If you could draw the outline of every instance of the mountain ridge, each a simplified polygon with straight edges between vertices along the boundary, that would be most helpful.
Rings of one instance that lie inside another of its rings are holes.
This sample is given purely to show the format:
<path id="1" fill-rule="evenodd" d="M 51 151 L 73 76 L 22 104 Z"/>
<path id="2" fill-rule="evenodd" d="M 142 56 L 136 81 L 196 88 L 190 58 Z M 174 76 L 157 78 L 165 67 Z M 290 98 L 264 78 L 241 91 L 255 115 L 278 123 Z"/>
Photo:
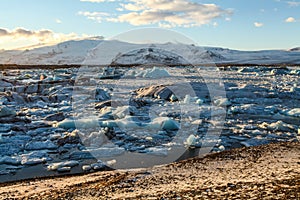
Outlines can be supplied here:
<path id="1" fill-rule="evenodd" d="M 167 43 L 159 44 L 136 44 L 114 40 L 104 40 L 98 37 L 81 40 L 73 40 L 67 41 L 54 45 L 36 48 L 28 50 L 4 50 L 0 51 L 0 64 L 33 65 L 74 65 L 87 64 L 106 65 L 111 63 L 128 65 L 137 64 L 147 64 L 151 63 L 158 64 L 199 64 L 210 63 L 223 64 L 227 63 L 240 64 L 300 64 L 300 48 L 298 47 L 286 50 L 271 50 L 249 51 L 243 51 L 226 48 L 216 47 L 203 47 L 192 44 Z"/>

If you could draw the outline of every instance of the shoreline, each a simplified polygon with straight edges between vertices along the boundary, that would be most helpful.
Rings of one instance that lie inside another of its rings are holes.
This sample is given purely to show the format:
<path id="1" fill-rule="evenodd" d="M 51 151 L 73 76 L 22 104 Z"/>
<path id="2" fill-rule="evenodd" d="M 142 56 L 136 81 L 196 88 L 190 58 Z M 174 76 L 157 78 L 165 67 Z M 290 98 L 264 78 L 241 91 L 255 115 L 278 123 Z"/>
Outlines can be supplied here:
<path id="1" fill-rule="evenodd" d="M 299 67 L 300 65 L 300 64 L 282 63 L 266 64 L 244 63 L 246 64 L 240 63 L 214 63 L 192 64 L 169 64 L 165 65 L 159 64 L 141 64 L 138 63 L 134 64 L 119 64 L 97 65 L 88 65 L 90 67 L 102 67 L 100 68 L 109 67 L 119 67 L 123 68 L 130 67 L 151 67 L 155 66 L 160 67 L 183 67 L 194 66 L 215 67 L 221 68 L 226 67 L 254 67 L 258 66 L 265 67 L 279 68 L 286 67 Z M 63 64 L 59 65 L 55 64 L 38 64 L 34 65 L 34 64 L 30 65 L 10 64 L 0 64 L 0 69 L 3 70 L 14 70 L 35 69 L 53 70 L 58 69 L 67 69 L 72 68 L 76 69 L 86 65 L 82 64 Z"/>
<path id="2" fill-rule="evenodd" d="M 125 198 L 142 199 L 148 199 L 146 198 L 158 199 L 162 197 L 167 198 L 180 198 L 184 199 L 189 197 L 210 199 L 235 198 L 259 198 L 296 199 L 300 197 L 300 142 L 283 142 L 253 147 L 246 147 L 210 154 L 202 158 L 194 158 L 178 162 L 151 168 L 128 170 L 120 170 L 96 172 L 88 174 L 25 180 L 21 181 L 0 184 L 0 195 L 1 199 L 13 198 L 18 199 L 119 199 Z"/>

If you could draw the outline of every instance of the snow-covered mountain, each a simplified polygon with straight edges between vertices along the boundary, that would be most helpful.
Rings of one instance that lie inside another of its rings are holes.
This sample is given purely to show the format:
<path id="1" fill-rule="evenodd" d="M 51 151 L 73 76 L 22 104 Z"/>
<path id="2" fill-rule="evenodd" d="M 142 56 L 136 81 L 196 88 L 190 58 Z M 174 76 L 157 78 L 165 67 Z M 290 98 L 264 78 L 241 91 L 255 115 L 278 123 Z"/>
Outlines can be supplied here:
<path id="1" fill-rule="evenodd" d="M 148 64 L 152 63 L 165 64 L 185 64 L 222 63 L 245 64 L 300 64 L 300 48 L 295 48 L 288 50 L 242 51 L 221 48 L 203 47 L 192 45 L 168 43 L 162 44 L 135 44 L 112 40 L 103 40 L 100 38 L 92 38 L 90 39 L 63 42 L 56 45 L 37 48 L 23 51 L 19 50 L 0 51 L 0 64 L 36 65 L 61 65 L 65 64 L 72 65 L 91 64 L 102 65 L 114 63 L 115 64 Z"/>

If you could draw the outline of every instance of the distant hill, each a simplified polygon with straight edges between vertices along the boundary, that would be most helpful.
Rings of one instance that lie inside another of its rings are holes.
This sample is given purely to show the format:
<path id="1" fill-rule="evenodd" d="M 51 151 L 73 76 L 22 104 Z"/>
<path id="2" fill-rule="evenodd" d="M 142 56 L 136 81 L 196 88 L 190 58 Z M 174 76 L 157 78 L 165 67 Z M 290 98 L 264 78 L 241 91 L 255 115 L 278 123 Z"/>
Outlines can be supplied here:
<path id="1" fill-rule="evenodd" d="M 104 40 L 100 37 L 90 38 L 90 39 L 66 41 L 55 45 L 36 48 L 29 50 L 4 50 L 0 51 L 0 64 L 36 65 L 69 65 L 94 64 L 98 65 L 107 64 L 151 64 L 155 63 L 166 64 L 196 64 L 219 63 L 226 64 L 226 63 L 237 64 L 300 64 L 300 47 L 287 50 L 242 51 L 213 47 L 202 47 L 193 45 L 169 43 L 161 44 L 135 44 L 112 40 Z"/>

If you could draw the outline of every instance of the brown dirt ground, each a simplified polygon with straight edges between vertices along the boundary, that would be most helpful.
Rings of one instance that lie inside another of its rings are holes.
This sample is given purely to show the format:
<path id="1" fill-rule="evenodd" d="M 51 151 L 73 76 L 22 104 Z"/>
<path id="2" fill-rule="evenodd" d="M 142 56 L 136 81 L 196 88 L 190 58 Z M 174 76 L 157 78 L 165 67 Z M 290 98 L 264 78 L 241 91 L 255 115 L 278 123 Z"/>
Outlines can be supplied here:
<path id="1" fill-rule="evenodd" d="M 179 162 L 147 169 L 105 171 L 77 176 L 70 176 L 21 181 L 12 183 L 0 184 L 0 199 L 76 199 L 80 200 L 84 199 L 88 200 L 97 199 L 300 199 L 300 143 L 291 142 L 287 143 L 279 143 L 256 147 L 236 149 L 219 153 L 211 154 L 203 158 L 195 158 Z"/>

